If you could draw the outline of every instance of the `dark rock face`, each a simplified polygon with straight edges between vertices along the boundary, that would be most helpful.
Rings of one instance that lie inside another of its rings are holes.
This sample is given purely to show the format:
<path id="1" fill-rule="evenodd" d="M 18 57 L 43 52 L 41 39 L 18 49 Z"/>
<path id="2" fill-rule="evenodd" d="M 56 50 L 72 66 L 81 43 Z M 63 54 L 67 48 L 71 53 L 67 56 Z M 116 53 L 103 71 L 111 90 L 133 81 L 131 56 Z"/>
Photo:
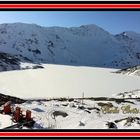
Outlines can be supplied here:
<path id="1" fill-rule="evenodd" d="M 105 125 L 107 125 L 109 129 L 117 129 L 117 127 L 115 123 L 113 122 L 107 122 L 107 124 Z"/>
<path id="2" fill-rule="evenodd" d="M 9 101 L 11 101 L 13 105 L 14 104 L 20 104 L 25 102 L 26 100 L 21 99 L 16 97 L 11 96 L 2 94 L 1 92 L 0 95 L 0 105 L 2 105 Z"/>
<path id="3" fill-rule="evenodd" d="M 61 111 L 55 111 L 52 113 L 53 117 L 54 118 L 58 116 L 67 117 L 69 115 L 65 112 Z"/>

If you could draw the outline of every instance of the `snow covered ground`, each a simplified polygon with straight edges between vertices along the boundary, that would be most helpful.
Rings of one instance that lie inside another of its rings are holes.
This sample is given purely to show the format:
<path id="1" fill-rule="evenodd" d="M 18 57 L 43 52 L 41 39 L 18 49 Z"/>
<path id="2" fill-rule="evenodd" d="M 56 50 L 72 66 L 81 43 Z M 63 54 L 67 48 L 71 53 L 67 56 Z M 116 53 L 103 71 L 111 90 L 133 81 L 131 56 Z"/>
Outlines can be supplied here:
<path id="1" fill-rule="evenodd" d="M 20 104 L 16 104 L 15 107 L 17 106 L 21 107 L 21 109 L 24 115 L 26 110 L 31 110 L 32 112 L 32 116 L 35 122 L 34 127 L 33 125 L 32 129 L 107 129 L 111 128 L 116 129 L 139 129 L 140 127 L 140 120 L 139 116 L 140 112 L 140 100 L 135 99 L 119 100 L 121 99 L 116 100 L 114 99 L 104 100 L 92 98 L 82 100 L 80 99 L 64 98 L 66 99 L 58 98 L 60 99 L 50 100 L 30 101 Z M 13 125 L 15 123 L 12 123 L 11 118 L 9 115 L 0 114 L 0 129 Z M 103 112 L 103 108 L 101 108 L 106 106 L 108 106 L 110 110 L 115 110 L 113 109 L 117 108 L 118 112 Z M 110 124 L 114 124 L 112 126 L 108 125 Z M 126 108 L 130 108 L 127 111 Z M 25 126 L 23 129 L 27 129 Z"/>
<path id="2" fill-rule="evenodd" d="M 131 75 L 140 76 L 140 65 L 133 67 L 131 67 L 126 69 L 122 69 L 116 72 L 116 73 L 121 74 Z"/>
<path id="3" fill-rule="evenodd" d="M 12 124 L 11 117 L 12 116 L 0 114 L 0 129 L 2 129 L 6 127 L 14 124 L 13 122 Z"/>
<path id="4" fill-rule="evenodd" d="M 113 73 L 111 73 L 117 70 L 115 69 L 108 69 L 100 68 L 71 66 L 55 65 L 48 64 L 46 65 L 42 65 L 46 68 L 42 69 L 35 69 L 15 71 L 5 72 L 1 72 L 0 75 L 0 92 L 4 94 L 5 94 L 22 98 L 45 98 L 52 97 L 50 98 L 57 97 L 82 97 L 83 91 L 85 97 L 101 97 L 106 96 L 111 97 L 113 93 L 114 94 L 127 91 L 135 90 L 140 88 L 140 78 L 136 76 L 132 76 L 124 75 Z"/>
<path id="5" fill-rule="evenodd" d="M 119 99 L 114 98 L 110 99 L 113 94 L 123 93 L 127 91 L 134 91 L 134 93 L 140 89 L 139 82 L 140 84 L 140 78 L 137 76 L 133 76 L 118 74 L 115 73 L 116 69 L 110 69 L 89 67 L 67 66 L 46 64 L 48 65 L 43 65 L 44 69 L 32 69 L 16 71 L 0 72 L 0 92 L 5 94 L 22 98 L 30 99 L 34 99 L 21 104 L 17 104 L 14 106 L 20 106 L 24 115 L 26 110 L 31 110 L 33 118 L 35 122 L 33 129 L 72 129 L 106 129 L 110 128 L 110 124 L 113 125 L 113 128 L 124 129 L 140 129 L 140 120 L 139 116 L 140 112 L 140 104 L 139 99 L 123 99 L 123 97 Z M 0 129 L 10 126 L 12 124 L 10 116 L 6 115 L 0 114 Z M 111 109 L 117 108 L 118 112 L 114 113 L 103 113 L 102 106 L 107 106 Z M 128 107 L 127 113 L 123 113 L 122 107 Z M 82 100 L 77 98 L 82 97 L 83 91 L 86 99 Z M 86 98 L 88 97 L 97 97 L 95 98 Z M 63 101 L 63 97 L 67 97 Z M 109 97 L 104 99 L 103 97 Z M 73 99 L 69 98 L 72 97 Z"/>
<path id="6" fill-rule="evenodd" d="M 136 109 L 140 111 L 140 105 L 139 101 L 134 100 L 130 100 L 127 102 L 123 102 L 123 101 L 119 103 L 114 101 L 96 101 L 93 99 L 85 99 L 83 102 L 79 99 L 75 99 L 71 101 L 70 100 L 64 101 L 55 100 L 45 101 L 38 101 L 26 102 L 20 105 L 17 105 L 21 107 L 23 111 L 28 109 L 32 111 L 32 115 L 34 119 L 36 122 L 33 127 L 33 129 L 85 129 L 106 129 L 110 128 L 108 124 L 108 123 L 112 123 L 116 126 L 111 128 L 126 129 L 139 129 L 140 127 L 140 120 L 139 116 L 140 112 L 131 112 L 124 113 L 122 109 L 122 107 L 126 108 L 129 104 L 130 106 L 130 110 L 134 110 Z M 116 107 L 120 111 L 117 113 L 108 113 L 104 114 L 101 108 L 102 103 L 110 105 L 110 110 L 112 105 L 112 109 Z"/>

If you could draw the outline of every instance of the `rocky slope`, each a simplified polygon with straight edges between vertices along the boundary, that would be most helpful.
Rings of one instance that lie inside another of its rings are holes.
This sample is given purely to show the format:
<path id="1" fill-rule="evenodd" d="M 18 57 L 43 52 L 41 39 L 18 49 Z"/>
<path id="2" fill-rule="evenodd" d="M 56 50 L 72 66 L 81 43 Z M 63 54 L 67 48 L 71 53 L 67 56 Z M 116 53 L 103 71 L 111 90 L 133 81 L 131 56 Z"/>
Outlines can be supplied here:
<path id="1" fill-rule="evenodd" d="M 119 70 L 115 73 L 123 74 L 132 75 L 140 76 L 140 65 L 139 65 L 137 66 L 136 66 L 124 69 Z"/>
<path id="2" fill-rule="evenodd" d="M 115 98 L 140 98 L 140 89 L 136 89 L 136 90 L 129 91 L 121 93 L 118 93 L 116 96 L 115 94 Z"/>

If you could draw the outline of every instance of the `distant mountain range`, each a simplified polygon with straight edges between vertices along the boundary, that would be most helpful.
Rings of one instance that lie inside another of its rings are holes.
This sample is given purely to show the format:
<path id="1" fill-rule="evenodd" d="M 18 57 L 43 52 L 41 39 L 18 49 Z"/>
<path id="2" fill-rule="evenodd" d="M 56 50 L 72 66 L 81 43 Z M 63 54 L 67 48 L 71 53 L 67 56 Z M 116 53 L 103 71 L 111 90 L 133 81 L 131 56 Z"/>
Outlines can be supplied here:
<path id="1" fill-rule="evenodd" d="M 31 64 L 36 67 L 36 65 L 39 66 L 43 63 L 60 64 L 64 65 L 87 66 L 102 67 L 113 68 L 117 68 L 121 69 L 123 68 L 127 68 L 140 65 L 140 34 L 134 32 L 128 31 L 115 35 L 113 35 L 101 28 L 94 24 L 88 25 L 83 25 L 79 27 L 72 27 L 68 28 L 62 27 L 44 27 L 34 24 L 14 23 L 12 24 L 0 24 L 0 71 L 22 69 L 24 64 Z M 23 68 L 31 68 L 27 65 Z"/>

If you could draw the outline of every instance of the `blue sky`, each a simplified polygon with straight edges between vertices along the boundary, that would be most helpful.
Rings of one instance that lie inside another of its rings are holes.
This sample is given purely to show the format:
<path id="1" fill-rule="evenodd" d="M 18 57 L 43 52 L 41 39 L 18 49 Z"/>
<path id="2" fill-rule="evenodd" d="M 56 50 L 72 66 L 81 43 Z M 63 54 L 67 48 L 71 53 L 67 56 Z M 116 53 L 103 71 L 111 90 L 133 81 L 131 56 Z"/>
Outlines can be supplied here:
<path id="1" fill-rule="evenodd" d="M 89 24 L 95 24 L 103 28 L 113 34 L 116 34 L 125 31 L 132 31 L 139 32 L 140 34 L 140 11 L 35 11 L 9 11 L 0 11 L 0 23 L 12 23 L 16 22 L 31 23 L 37 24 L 43 26 L 56 26 L 71 27 L 84 25 Z"/>

